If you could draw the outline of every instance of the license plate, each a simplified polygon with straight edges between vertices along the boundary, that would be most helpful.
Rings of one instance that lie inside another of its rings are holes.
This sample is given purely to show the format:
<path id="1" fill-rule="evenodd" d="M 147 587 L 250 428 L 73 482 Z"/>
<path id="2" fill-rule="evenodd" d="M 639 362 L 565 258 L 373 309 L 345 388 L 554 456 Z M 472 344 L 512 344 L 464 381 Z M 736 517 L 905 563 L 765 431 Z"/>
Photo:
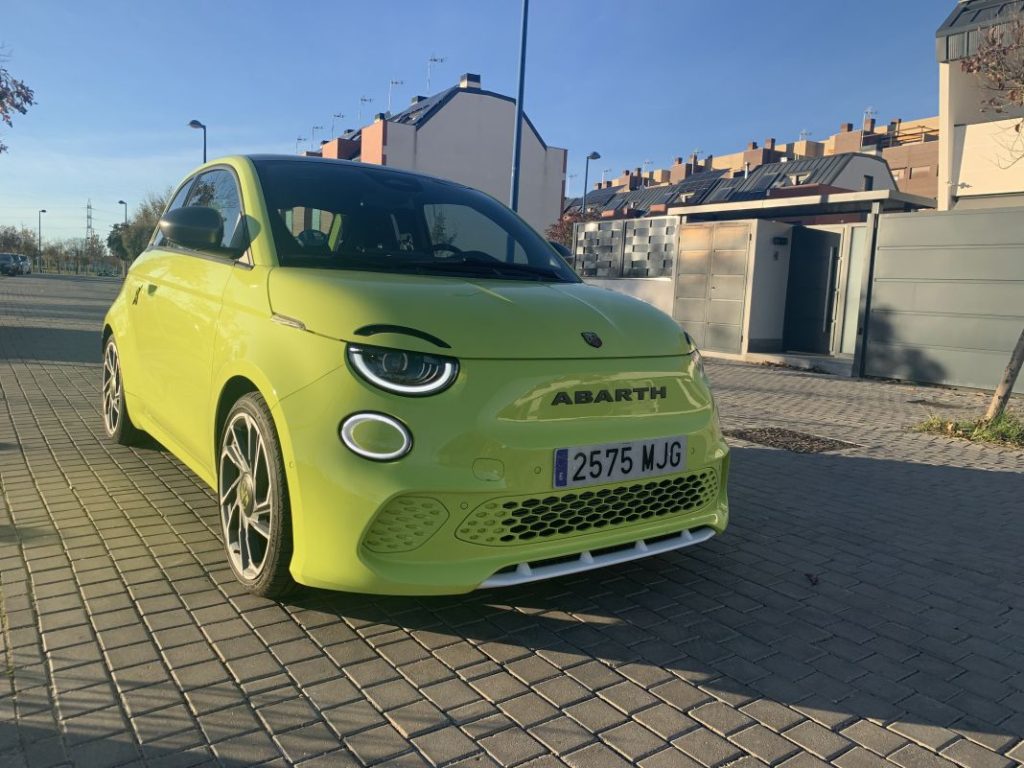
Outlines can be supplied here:
<path id="1" fill-rule="evenodd" d="M 682 471 L 685 467 L 686 457 L 686 436 L 672 437 L 555 449 L 553 483 L 555 488 L 566 488 L 601 484 L 647 477 L 653 477 Z"/>

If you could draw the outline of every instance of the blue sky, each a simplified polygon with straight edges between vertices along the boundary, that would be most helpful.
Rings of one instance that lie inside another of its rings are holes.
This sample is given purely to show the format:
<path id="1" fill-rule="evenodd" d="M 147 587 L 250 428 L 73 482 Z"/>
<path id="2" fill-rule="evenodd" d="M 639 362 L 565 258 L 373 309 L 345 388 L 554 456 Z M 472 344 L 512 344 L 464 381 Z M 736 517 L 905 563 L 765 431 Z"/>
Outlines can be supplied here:
<path id="1" fill-rule="evenodd" d="M 125 1 L 4 0 L 0 36 L 10 72 L 35 89 L 38 104 L 1 132 L 10 150 L 0 157 L 0 223 L 35 227 L 38 208 L 45 208 L 44 237 L 82 237 L 87 199 L 92 199 L 96 231 L 104 235 L 121 216 L 120 198 L 134 208 L 145 194 L 175 184 L 201 159 L 201 132 L 186 127 L 193 117 L 208 124 L 210 157 L 237 152 L 294 152 L 296 137 L 309 138 L 311 126 L 323 125 L 326 138 L 334 112 L 346 114 L 336 127 L 356 127 L 361 95 L 374 100 L 363 108 L 364 121 L 385 108 L 389 79 L 405 81 L 394 89 L 394 108 L 426 90 L 426 61 L 433 54 L 447 59 L 433 69 L 432 92 L 455 83 L 462 72 L 480 73 L 484 88 L 515 95 L 520 0 L 393 0 L 389 3 L 279 2 L 228 0 Z M 525 108 L 547 143 L 569 149 L 569 193 L 582 189 L 584 155 L 595 148 L 604 157 L 591 166 L 591 179 L 651 160 L 659 168 L 695 149 L 721 155 L 770 136 L 788 142 L 805 129 L 823 139 L 843 121 L 859 122 L 866 107 L 873 106 L 880 121 L 935 115 L 938 109 L 934 33 L 951 9 L 954 0 L 894 0 L 868 5 L 830 0 L 671 0 L 660 2 L 610 0 L 532 0 Z"/>

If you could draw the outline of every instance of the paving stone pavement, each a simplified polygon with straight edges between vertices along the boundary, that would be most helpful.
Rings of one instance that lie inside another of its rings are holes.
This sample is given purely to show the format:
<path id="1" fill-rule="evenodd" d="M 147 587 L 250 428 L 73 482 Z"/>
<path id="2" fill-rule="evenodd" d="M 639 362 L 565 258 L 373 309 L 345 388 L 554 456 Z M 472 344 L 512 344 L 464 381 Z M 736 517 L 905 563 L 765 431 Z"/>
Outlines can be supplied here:
<path id="1" fill-rule="evenodd" d="M 856 443 L 857 448 L 812 456 L 736 444 L 731 485 L 733 523 L 725 535 L 695 549 L 577 577 L 454 598 L 382 598 L 309 590 L 285 606 L 248 596 L 236 585 L 221 554 L 214 495 L 160 446 L 127 450 L 102 440 L 98 405 L 100 318 L 119 286 L 111 280 L 35 276 L 0 280 L 0 639 L 6 675 L 0 699 L 0 766 L 181 766 L 202 765 L 615 767 L 757 766 L 867 768 L 875 766 L 993 768 L 1024 763 L 1024 454 L 906 431 L 929 413 L 980 412 L 985 398 L 973 393 L 854 381 L 765 367 L 709 362 L 725 426 L 782 426 Z"/>

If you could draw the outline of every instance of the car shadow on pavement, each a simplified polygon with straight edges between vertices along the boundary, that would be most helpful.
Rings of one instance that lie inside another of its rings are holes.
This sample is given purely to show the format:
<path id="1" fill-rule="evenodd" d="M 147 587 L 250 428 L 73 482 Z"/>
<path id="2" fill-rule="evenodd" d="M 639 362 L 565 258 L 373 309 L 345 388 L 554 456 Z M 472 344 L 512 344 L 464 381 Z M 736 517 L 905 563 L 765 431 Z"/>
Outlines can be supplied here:
<path id="1" fill-rule="evenodd" d="M 765 698 L 793 707 L 833 727 L 867 718 L 890 724 L 918 742 L 944 744 L 954 738 L 951 727 L 1000 749 L 1024 732 L 1024 577 L 1020 568 L 1020 474 L 891 461 L 838 454 L 799 454 L 759 448 L 734 448 L 730 491 L 733 521 L 725 534 L 697 547 L 627 565 L 520 587 L 441 598 L 374 597 L 308 590 L 292 601 L 298 620 L 335 617 L 358 629 L 376 624 L 408 629 L 428 649 L 468 641 L 493 658 L 515 659 L 535 653 L 572 676 L 577 665 L 581 681 L 595 672 L 587 662 L 600 658 L 644 687 L 654 688 L 679 678 L 737 706 Z"/>
<path id="2" fill-rule="evenodd" d="M 101 360 L 101 334 L 99 329 L 94 331 L 49 327 L 8 326 L 3 328 L 3 332 L 0 338 L 0 361 L 29 360 L 47 362 L 81 364 L 99 364 Z"/>

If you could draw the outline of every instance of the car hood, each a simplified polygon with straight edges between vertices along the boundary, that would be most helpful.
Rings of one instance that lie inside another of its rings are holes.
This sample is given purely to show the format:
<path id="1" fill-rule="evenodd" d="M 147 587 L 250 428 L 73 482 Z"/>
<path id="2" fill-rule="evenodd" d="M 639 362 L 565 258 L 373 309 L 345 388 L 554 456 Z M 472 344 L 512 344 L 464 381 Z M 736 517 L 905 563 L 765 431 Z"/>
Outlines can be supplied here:
<path id="1" fill-rule="evenodd" d="M 553 283 L 290 268 L 274 268 L 269 275 L 269 298 L 272 310 L 282 321 L 300 321 L 309 332 L 348 341 L 470 358 L 508 359 L 645 357 L 688 354 L 692 349 L 689 339 L 669 316 L 642 301 L 605 289 L 581 283 Z M 582 334 L 595 332 L 602 342 L 599 348 L 589 345 Z M 394 328 L 395 326 L 413 330 L 412 336 Z M 430 336 L 447 345 L 446 349 L 429 340 Z"/>

